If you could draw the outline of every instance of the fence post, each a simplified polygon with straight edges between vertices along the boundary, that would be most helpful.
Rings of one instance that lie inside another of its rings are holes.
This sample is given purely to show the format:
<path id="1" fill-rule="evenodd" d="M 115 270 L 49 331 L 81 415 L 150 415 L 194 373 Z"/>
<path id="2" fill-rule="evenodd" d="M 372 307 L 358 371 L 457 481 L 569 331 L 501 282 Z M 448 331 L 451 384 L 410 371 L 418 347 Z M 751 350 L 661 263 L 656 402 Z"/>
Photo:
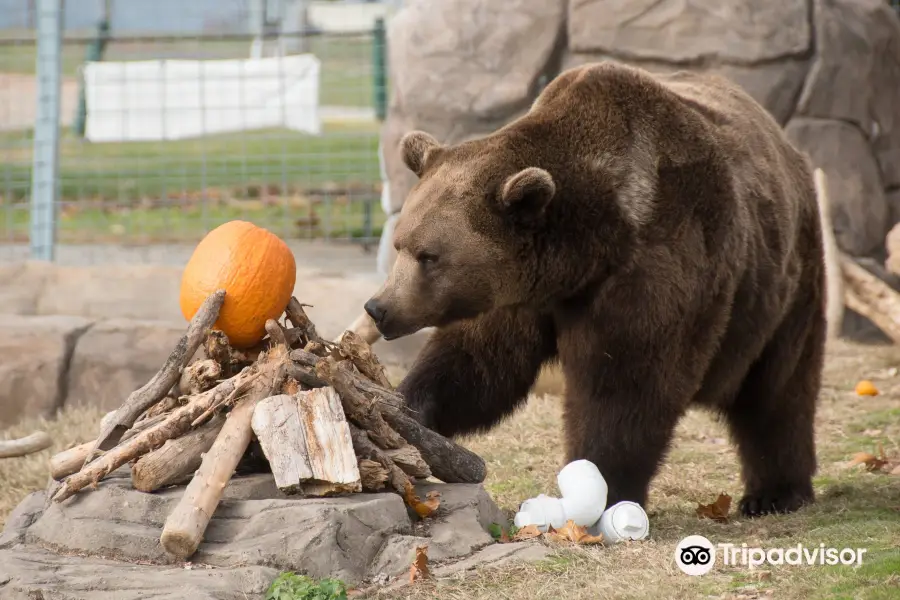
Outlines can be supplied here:
<path id="1" fill-rule="evenodd" d="M 383 18 L 379 17 L 375 21 L 373 36 L 373 56 L 374 100 L 376 116 L 379 121 L 383 121 L 386 117 L 387 99 L 387 91 L 386 42 L 386 30 Z"/>
<path id="2" fill-rule="evenodd" d="M 58 169 L 59 155 L 59 128 L 63 11 L 62 0 L 37 0 L 37 33 L 36 62 L 37 84 L 37 112 L 34 130 L 30 217 L 30 257 L 36 260 L 53 261 L 55 257 L 56 219 L 57 202 L 59 195 Z"/>
<path id="3" fill-rule="evenodd" d="M 108 15 L 99 21 L 96 36 L 88 46 L 86 51 L 85 62 L 97 62 L 102 60 L 105 49 L 109 39 L 110 26 Z M 85 132 L 87 107 L 86 106 L 86 95 L 84 77 L 79 77 L 79 94 L 78 105 L 73 126 L 74 133 L 79 137 L 83 137 Z"/>

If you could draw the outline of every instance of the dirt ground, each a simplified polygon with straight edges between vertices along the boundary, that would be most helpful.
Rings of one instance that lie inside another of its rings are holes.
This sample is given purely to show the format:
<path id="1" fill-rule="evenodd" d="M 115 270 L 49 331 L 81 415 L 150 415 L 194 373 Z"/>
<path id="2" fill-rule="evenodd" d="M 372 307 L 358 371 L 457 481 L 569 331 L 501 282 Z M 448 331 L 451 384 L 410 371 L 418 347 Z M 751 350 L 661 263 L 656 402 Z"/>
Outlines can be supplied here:
<path id="1" fill-rule="evenodd" d="M 817 504 L 792 515 L 747 520 L 733 515 L 726 524 L 696 517 L 697 503 L 712 503 L 721 491 L 737 500 L 742 492 L 736 458 L 723 426 L 704 413 L 692 412 L 681 423 L 673 450 L 652 486 L 648 510 L 651 521 L 651 539 L 605 547 L 556 547 L 550 559 L 539 563 L 485 569 L 444 580 L 419 582 L 402 590 L 376 595 L 375 599 L 506 600 L 627 598 L 644 600 L 701 598 L 732 599 L 784 598 L 877 599 L 900 598 L 900 476 L 847 465 L 856 452 L 877 452 L 880 445 L 893 464 L 900 462 L 900 362 L 900 348 L 863 346 L 839 342 L 830 347 L 818 419 L 819 471 L 816 478 Z M 546 377 L 526 408 L 488 434 L 463 440 L 465 444 L 484 456 L 490 473 L 486 485 L 495 500 L 512 514 L 523 500 L 541 493 L 558 494 L 554 477 L 563 463 L 560 380 Z M 690 534 L 704 535 L 714 543 L 729 542 L 767 549 L 797 547 L 866 548 L 861 566 L 789 565 L 756 567 L 717 564 L 713 571 L 701 577 L 686 576 L 674 565 L 673 554 L 678 541 Z M 86 440 L 95 433 L 100 411 L 70 411 L 51 423 L 23 423 L 0 436 L 22 435 L 41 425 L 56 439 L 54 448 L 30 457 L 0 461 L 0 522 L 29 491 L 44 487 L 47 479 L 46 462 L 53 452 Z M 858 397 L 853 390 L 859 379 L 871 379 L 881 392 L 875 397 Z"/>

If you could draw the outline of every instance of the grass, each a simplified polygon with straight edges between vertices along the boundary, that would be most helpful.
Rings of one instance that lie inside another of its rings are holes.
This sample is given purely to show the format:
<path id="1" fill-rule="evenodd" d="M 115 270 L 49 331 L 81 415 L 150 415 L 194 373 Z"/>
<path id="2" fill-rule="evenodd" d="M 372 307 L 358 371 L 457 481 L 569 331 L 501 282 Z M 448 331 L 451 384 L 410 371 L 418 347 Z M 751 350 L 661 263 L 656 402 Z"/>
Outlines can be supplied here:
<path id="1" fill-rule="evenodd" d="M 309 38 L 308 51 L 321 60 L 320 103 L 327 106 L 370 107 L 374 105 L 373 60 L 373 36 L 320 35 Z M 232 59 L 249 57 L 251 38 L 239 41 L 219 40 L 130 42 L 113 40 L 107 45 L 103 60 L 122 61 L 161 59 Z M 0 44 L 0 72 L 34 75 L 36 62 L 36 46 L 32 43 Z M 64 42 L 61 59 L 63 77 L 76 77 L 85 58 L 86 43 Z"/>
<path id="2" fill-rule="evenodd" d="M 101 144 L 82 143 L 66 131 L 61 147 L 59 240 L 66 243 L 109 241 L 147 242 L 195 240 L 214 226 L 234 218 L 245 218 L 272 228 L 287 237 L 359 237 L 364 235 L 364 212 L 370 210 L 373 221 L 373 235 L 378 235 L 384 218 L 379 206 L 381 184 L 377 161 L 378 131 L 376 124 L 328 124 L 320 137 L 279 130 L 215 136 L 198 140 Z M 0 155 L 0 240 L 21 241 L 27 238 L 30 214 L 26 200 L 31 188 L 31 139 L 20 134 L 0 134 L 0 148 L 11 148 Z"/>
<path id="3" fill-rule="evenodd" d="M 900 458 L 900 378 L 884 369 L 900 363 L 900 348 L 870 347 L 839 343 L 830 348 L 817 430 L 820 469 L 815 480 L 817 503 L 795 514 L 750 520 L 736 517 L 724 524 L 696 518 L 696 504 L 712 502 L 721 491 L 738 499 L 741 489 L 735 453 L 721 424 L 701 412 L 692 412 L 680 423 L 673 451 L 652 486 L 648 510 L 651 521 L 651 540 L 608 547 L 558 548 L 543 562 L 481 569 L 465 576 L 425 582 L 371 596 L 375 600 L 531 600 L 565 598 L 569 600 L 616 598 L 641 600 L 710 598 L 723 599 L 784 598 L 790 599 L 877 600 L 900 597 L 900 477 L 847 467 L 846 463 L 856 451 L 872 451 L 881 443 L 889 457 Z M 490 472 L 485 485 L 497 503 L 511 514 L 522 501 L 539 493 L 558 494 L 554 477 L 563 463 L 561 403 L 557 395 L 534 396 L 528 406 L 493 431 L 463 441 L 486 459 Z M 713 541 L 771 548 L 803 545 L 867 548 L 862 566 L 768 566 L 752 571 L 744 567 L 719 565 L 704 577 L 687 577 L 674 566 L 672 557 L 677 541 L 690 534 L 701 534 Z M 47 475 L 45 464 L 52 450 L 31 457 L 0 461 L 0 481 L 11 482 L 0 491 L 0 521 L 28 491 L 44 488 Z M 56 441 L 53 452 L 94 435 L 99 412 L 74 411 L 47 425 Z M 857 397 L 851 390 L 860 378 L 871 378 L 883 392 L 877 397 Z M 559 392 L 560 382 L 545 378 L 541 392 Z M 5 434 L 25 434 L 40 424 L 25 423 Z"/>

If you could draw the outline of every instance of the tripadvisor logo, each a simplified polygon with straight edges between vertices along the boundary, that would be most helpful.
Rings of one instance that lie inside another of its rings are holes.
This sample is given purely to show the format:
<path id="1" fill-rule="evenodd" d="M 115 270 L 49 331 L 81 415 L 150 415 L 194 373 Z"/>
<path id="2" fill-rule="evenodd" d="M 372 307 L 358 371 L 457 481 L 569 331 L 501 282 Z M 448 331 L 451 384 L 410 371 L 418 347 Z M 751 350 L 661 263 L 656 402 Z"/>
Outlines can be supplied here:
<path id="1" fill-rule="evenodd" d="M 724 565 L 747 567 L 751 569 L 764 565 L 823 566 L 848 565 L 860 566 L 867 549 L 846 547 L 841 549 L 828 547 L 824 544 L 808 547 L 801 544 L 785 548 L 769 548 L 751 547 L 744 543 L 739 546 L 732 543 L 720 543 L 714 546 L 705 536 L 693 535 L 681 540 L 675 550 L 674 558 L 676 565 L 685 573 L 693 576 L 707 574 L 715 565 L 718 555 Z"/>

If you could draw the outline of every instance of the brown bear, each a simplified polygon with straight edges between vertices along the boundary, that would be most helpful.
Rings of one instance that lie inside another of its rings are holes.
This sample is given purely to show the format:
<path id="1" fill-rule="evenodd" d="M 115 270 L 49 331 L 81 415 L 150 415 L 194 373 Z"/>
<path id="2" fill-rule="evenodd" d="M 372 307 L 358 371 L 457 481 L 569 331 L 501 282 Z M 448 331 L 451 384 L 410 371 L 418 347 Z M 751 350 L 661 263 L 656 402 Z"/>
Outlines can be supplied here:
<path id="1" fill-rule="evenodd" d="M 704 407 L 724 415 L 740 454 L 745 491 L 739 509 L 746 515 L 793 511 L 814 500 L 811 478 L 815 471 L 814 420 L 822 368 L 826 330 L 822 229 L 809 159 L 790 144 L 773 118 L 745 92 L 722 77 L 683 72 L 662 76 L 613 62 L 572 67 L 550 82 L 527 113 L 488 136 L 447 147 L 420 131 L 407 133 L 400 144 L 404 162 L 419 178 L 403 207 L 393 240 L 399 255 L 385 285 L 364 306 L 387 341 L 433 326 L 437 328 L 398 389 L 423 424 L 447 436 L 490 429 L 524 401 L 540 368 L 549 361 L 559 361 L 566 379 L 565 416 L 566 459 L 594 461 L 609 484 L 609 505 L 625 499 L 646 504 L 649 485 L 670 446 L 675 426 L 690 405 Z"/>

